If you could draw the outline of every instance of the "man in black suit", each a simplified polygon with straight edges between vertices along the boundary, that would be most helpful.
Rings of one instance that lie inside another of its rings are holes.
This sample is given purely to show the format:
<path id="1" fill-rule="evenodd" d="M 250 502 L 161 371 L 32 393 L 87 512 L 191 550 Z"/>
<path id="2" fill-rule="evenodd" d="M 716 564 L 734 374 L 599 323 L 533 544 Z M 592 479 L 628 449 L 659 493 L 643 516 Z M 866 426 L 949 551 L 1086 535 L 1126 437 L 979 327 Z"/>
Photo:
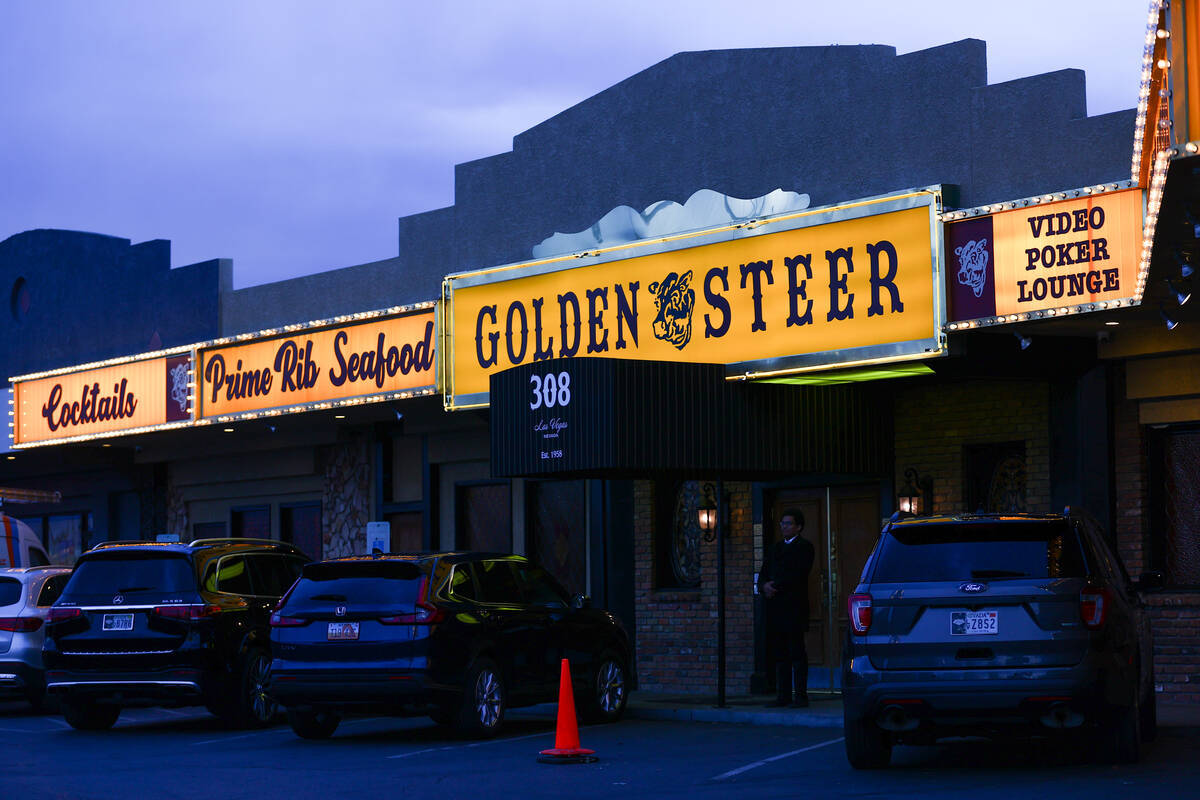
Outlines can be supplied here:
<path id="1" fill-rule="evenodd" d="M 767 554 L 758 578 L 758 589 L 765 599 L 766 632 L 774 647 L 777 676 L 777 699 L 767 705 L 771 707 L 808 707 L 807 691 L 808 663 L 805 638 L 809 623 L 809 602 L 808 577 L 814 561 L 815 551 L 813 545 L 801 536 L 805 522 L 803 514 L 798 509 L 787 509 L 782 513 L 779 524 L 780 537 Z"/>

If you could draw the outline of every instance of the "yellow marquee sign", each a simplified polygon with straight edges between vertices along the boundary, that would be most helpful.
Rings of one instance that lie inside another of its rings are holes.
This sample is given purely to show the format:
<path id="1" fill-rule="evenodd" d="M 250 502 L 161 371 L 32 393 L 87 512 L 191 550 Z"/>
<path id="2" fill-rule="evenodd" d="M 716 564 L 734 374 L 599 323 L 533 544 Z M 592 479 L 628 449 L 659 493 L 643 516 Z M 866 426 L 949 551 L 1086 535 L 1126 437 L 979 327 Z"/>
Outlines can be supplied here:
<path id="1" fill-rule="evenodd" d="M 197 374 L 197 419 L 234 418 L 273 409 L 302 407 L 398 392 L 430 393 L 435 389 L 434 350 L 435 313 L 430 309 L 419 313 L 375 319 L 299 333 L 201 349 Z"/>
<path id="2" fill-rule="evenodd" d="M 940 329 L 944 316 L 940 252 L 940 192 L 929 188 L 735 226 L 585 254 L 449 276 L 444 283 L 446 403 L 450 409 L 486 404 L 490 374 L 519 364 L 556 357 L 609 356 L 635 359 L 727 364 L 730 375 L 759 375 L 862 362 L 928 357 L 942 353 Z"/>
<path id="3" fill-rule="evenodd" d="M 27 446 L 100 437 L 190 423 L 189 390 L 190 354 L 126 361 L 109 366 L 63 372 L 46 377 L 13 380 L 14 447 Z"/>

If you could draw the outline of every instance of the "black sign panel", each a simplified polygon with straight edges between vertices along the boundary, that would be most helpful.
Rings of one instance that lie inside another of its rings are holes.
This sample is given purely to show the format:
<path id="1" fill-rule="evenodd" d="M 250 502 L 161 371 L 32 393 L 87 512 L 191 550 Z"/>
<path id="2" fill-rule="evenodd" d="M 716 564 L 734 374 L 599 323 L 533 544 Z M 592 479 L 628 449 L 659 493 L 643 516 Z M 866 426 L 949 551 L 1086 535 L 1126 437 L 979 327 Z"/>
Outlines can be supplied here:
<path id="1" fill-rule="evenodd" d="M 492 473 L 496 476 L 617 477 L 649 476 L 665 472 L 752 477 L 770 477 L 802 471 L 885 473 L 890 442 L 891 404 L 881 392 L 869 393 L 856 386 L 816 387 L 729 383 L 722 365 L 657 362 L 599 358 L 551 359 L 519 366 L 490 376 Z"/>

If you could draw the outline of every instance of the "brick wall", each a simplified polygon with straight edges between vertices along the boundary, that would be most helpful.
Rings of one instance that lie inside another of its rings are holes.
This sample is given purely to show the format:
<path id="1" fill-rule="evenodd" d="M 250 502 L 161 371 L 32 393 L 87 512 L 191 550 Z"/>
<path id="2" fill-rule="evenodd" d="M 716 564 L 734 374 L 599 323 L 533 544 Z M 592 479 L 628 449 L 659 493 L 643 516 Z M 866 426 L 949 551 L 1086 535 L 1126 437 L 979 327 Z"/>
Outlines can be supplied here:
<path id="1" fill-rule="evenodd" d="M 1148 518 L 1148 465 L 1144 427 L 1139 422 L 1137 401 L 1125 399 L 1124 369 L 1119 365 L 1114 367 L 1113 424 L 1113 462 L 1116 503 L 1116 533 L 1119 552 L 1130 574 L 1135 577 L 1154 567 L 1150 555 L 1151 531 Z M 1155 639 L 1155 671 L 1159 702 L 1166 704 L 1200 704 L 1200 592 L 1159 592 L 1146 595 Z"/>
<path id="2" fill-rule="evenodd" d="M 965 512 L 963 445 L 1024 440 L 1026 460 L 1026 506 L 1030 512 L 1051 512 L 1049 457 L 1049 387 L 1045 382 L 1022 381 L 969 381 L 955 384 L 923 384 L 898 393 L 895 408 L 895 472 L 897 493 L 904 484 L 904 470 L 912 468 L 933 480 L 933 512 Z"/>
<path id="3" fill-rule="evenodd" d="M 635 608 L 638 651 L 636 655 L 639 688 L 648 692 L 717 695 L 717 653 L 718 615 L 716 542 L 702 543 L 701 580 L 698 589 L 658 589 L 654 586 L 656 571 L 654 496 L 654 482 L 637 481 L 634 490 L 635 582 Z M 731 695 L 748 693 L 754 665 L 753 597 L 745 579 L 755 567 L 750 483 L 725 483 L 730 505 L 730 527 L 725 549 L 726 587 L 726 692 Z"/>

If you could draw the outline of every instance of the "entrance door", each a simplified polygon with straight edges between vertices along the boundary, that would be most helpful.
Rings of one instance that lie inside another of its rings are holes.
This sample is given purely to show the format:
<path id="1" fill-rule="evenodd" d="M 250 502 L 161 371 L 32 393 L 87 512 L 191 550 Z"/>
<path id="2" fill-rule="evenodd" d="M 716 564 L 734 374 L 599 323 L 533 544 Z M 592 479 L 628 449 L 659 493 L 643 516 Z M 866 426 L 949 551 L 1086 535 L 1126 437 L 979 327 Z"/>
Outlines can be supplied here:
<path id="1" fill-rule="evenodd" d="M 764 521 L 764 551 L 778 539 L 778 521 L 786 508 L 795 508 L 805 515 L 805 528 L 803 534 L 814 546 L 814 564 L 809 580 L 810 620 L 806 643 L 810 667 L 809 688 L 813 690 L 836 690 L 840 685 L 840 652 L 847 619 L 847 598 L 853 591 L 879 532 L 879 490 L 877 485 L 785 490 L 777 491 L 767 505 L 770 517 Z M 767 639 L 767 658 L 772 660 L 771 641 Z M 768 669 L 768 680 L 773 680 L 773 670 Z"/>

